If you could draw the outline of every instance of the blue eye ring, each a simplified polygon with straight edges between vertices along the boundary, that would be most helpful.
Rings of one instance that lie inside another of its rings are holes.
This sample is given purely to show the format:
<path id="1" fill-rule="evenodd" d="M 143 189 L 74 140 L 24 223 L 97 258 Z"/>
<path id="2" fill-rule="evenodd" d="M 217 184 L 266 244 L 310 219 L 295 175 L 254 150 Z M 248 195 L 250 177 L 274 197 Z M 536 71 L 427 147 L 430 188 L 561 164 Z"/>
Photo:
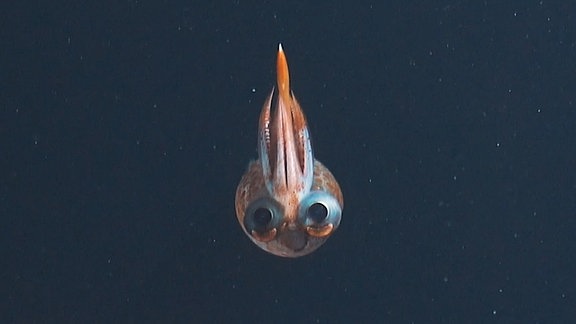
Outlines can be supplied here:
<path id="1" fill-rule="evenodd" d="M 342 209 L 335 197 L 329 193 L 324 191 L 313 191 L 303 198 L 299 208 L 299 213 L 298 217 L 299 223 L 305 227 L 320 228 L 330 225 L 335 229 L 337 228 L 341 221 Z"/>
<path id="2" fill-rule="evenodd" d="M 283 217 L 283 210 L 279 203 L 272 199 L 268 198 L 261 198 L 253 202 L 246 208 L 244 220 L 244 227 L 248 233 L 253 233 L 264 234 L 276 228 L 281 225 Z"/>

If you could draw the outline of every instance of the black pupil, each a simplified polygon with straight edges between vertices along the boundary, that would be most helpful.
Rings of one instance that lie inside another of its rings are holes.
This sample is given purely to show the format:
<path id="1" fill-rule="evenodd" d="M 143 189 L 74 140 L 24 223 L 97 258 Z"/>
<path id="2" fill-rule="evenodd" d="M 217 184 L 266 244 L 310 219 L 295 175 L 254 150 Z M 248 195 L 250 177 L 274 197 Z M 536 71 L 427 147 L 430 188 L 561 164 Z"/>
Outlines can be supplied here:
<path id="1" fill-rule="evenodd" d="M 318 203 L 314 203 L 309 207 L 308 212 L 309 217 L 316 223 L 320 223 L 324 221 L 328 215 L 328 211 L 326 207 L 322 204 Z"/>
<path id="2" fill-rule="evenodd" d="M 253 219 L 256 226 L 259 227 L 263 228 L 267 226 L 270 222 L 272 218 L 272 214 L 270 210 L 265 208 L 258 208 L 254 213 Z"/>

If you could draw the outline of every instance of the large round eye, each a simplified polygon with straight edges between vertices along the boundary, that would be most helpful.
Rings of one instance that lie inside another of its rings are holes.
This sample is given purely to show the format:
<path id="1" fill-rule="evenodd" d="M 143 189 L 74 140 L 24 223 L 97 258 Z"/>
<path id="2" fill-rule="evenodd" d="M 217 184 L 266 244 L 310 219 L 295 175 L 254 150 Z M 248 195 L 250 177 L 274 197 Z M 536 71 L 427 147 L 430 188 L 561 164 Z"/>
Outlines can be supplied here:
<path id="1" fill-rule="evenodd" d="M 261 198 L 251 203 L 245 211 L 244 226 L 247 232 L 254 236 L 268 236 L 274 233 L 269 233 L 282 223 L 283 214 L 280 205 L 275 200 L 267 198 Z"/>
<path id="2" fill-rule="evenodd" d="M 316 236 L 325 236 L 332 233 L 338 226 L 340 222 L 342 209 L 335 197 L 330 194 L 330 193 L 322 191 L 313 191 L 303 199 L 299 209 L 299 222 L 307 228 L 309 234 Z"/>

